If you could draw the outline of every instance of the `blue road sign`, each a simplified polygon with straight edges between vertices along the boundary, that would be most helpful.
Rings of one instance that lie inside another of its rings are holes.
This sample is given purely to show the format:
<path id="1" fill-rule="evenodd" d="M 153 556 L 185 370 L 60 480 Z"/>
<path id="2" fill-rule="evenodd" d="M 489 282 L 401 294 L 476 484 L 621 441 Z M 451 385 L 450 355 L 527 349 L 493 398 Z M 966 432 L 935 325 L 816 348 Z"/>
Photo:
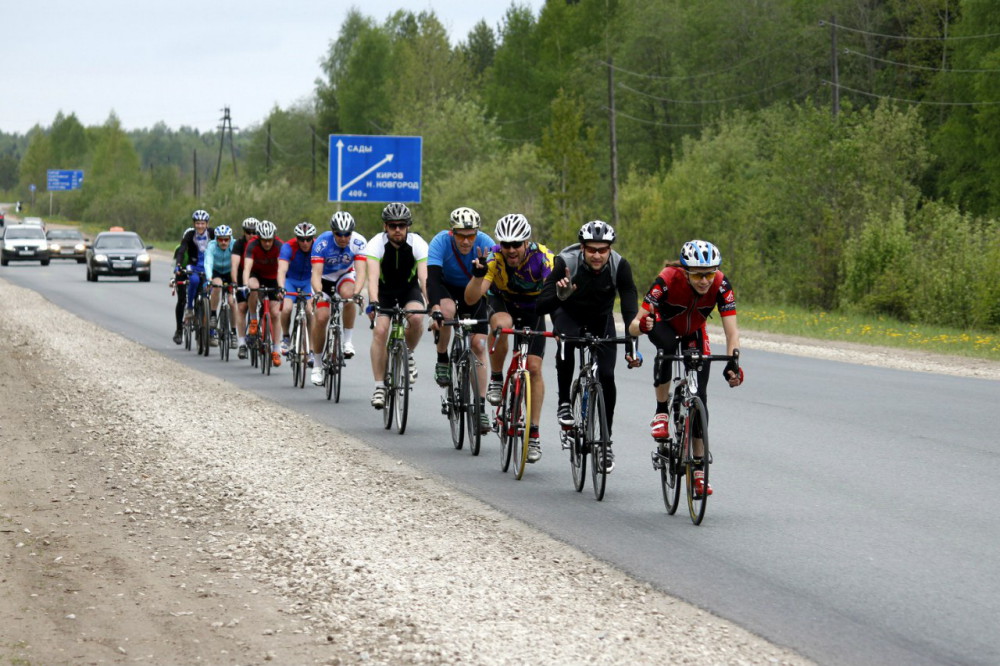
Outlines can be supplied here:
<path id="1" fill-rule="evenodd" d="M 398 202 L 419 203 L 421 199 L 422 136 L 401 136 L 330 135 L 329 166 L 329 202 Z"/>
<path id="2" fill-rule="evenodd" d="M 47 187 L 48 191 L 60 191 L 80 189 L 84 178 L 84 172 L 81 170 L 47 170 Z"/>

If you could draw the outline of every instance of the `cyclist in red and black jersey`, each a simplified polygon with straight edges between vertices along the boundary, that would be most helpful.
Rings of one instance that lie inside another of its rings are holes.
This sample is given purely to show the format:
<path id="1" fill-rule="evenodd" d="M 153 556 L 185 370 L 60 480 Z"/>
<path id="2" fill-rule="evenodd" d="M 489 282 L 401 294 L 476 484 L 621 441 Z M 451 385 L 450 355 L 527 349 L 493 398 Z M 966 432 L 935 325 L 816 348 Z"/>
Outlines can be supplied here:
<path id="1" fill-rule="evenodd" d="M 670 354 L 676 353 L 678 342 L 687 347 L 697 346 L 706 354 L 710 353 L 705 324 L 712 311 L 718 307 L 726 340 L 726 355 L 732 355 L 739 347 L 739 332 L 737 324 L 735 295 L 728 279 L 719 269 L 722 255 L 713 244 L 698 239 L 684 244 L 678 263 L 670 263 L 659 273 L 645 297 L 641 309 L 629 326 L 630 335 L 647 334 L 654 345 Z M 663 363 L 654 367 L 654 383 L 656 399 L 656 413 L 651 424 L 651 435 L 660 440 L 668 436 L 668 415 L 669 388 L 673 363 Z M 731 361 L 725 366 L 724 377 L 731 387 L 740 386 L 744 373 L 737 362 Z M 706 364 L 698 375 L 698 394 L 707 407 L 707 385 L 710 364 Z M 696 432 L 694 447 L 695 457 L 701 454 L 701 441 Z M 710 486 L 703 490 L 708 494 L 712 492 Z M 699 477 L 695 472 L 696 486 Z"/>
<path id="2" fill-rule="evenodd" d="M 238 355 L 240 359 L 246 359 L 248 355 L 244 334 L 246 327 L 247 302 L 248 294 L 243 288 L 245 285 L 243 280 L 242 261 L 248 243 L 256 235 L 257 218 L 249 217 L 242 222 L 243 236 L 235 241 L 232 247 L 231 274 L 232 282 L 236 287 L 236 298 L 237 306 L 235 313 L 238 338 Z"/>
<path id="3" fill-rule="evenodd" d="M 256 316 L 258 296 L 256 289 L 260 287 L 278 289 L 278 262 L 281 250 L 282 242 L 276 235 L 276 226 L 271 221 L 263 220 L 257 224 L 257 236 L 248 243 L 243 262 L 243 275 L 245 284 L 250 288 L 248 303 L 251 319 L 248 331 L 250 335 L 255 335 L 259 326 Z M 281 365 L 280 341 L 280 304 L 281 298 L 277 295 L 272 295 L 269 299 L 273 364 L 276 368 Z"/>

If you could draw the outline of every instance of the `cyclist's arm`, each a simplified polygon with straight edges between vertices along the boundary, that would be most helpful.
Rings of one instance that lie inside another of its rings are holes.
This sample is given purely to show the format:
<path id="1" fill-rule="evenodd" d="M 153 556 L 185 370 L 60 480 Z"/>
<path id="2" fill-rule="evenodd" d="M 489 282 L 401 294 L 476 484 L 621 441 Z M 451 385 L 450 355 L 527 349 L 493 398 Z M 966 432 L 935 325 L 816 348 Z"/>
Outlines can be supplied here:
<path id="1" fill-rule="evenodd" d="M 639 311 L 638 302 L 638 294 L 630 265 L 626 259 L 622 258 L 618 267 L 617 283 L 621 314 L 624 322 L 630 322 L 634 320 Z"/>
<path id="2" fill-rule="evenodd" d="M 241 255 L 233 253 L 231 257 L 231 280 L 234 286 L 239 284 L 239 272 L 242 259 Z"/>
<path id="3" fill-rule="evenodd" d="M 464 298 L 467 305 L 476 305 L 483 297 L 487 292 L 492 284 L 491 280 L 487 278 L 481 278 L 473 276 L 466 288 Z"/>
<path id="4" fill-rule="evenodd" d="M 540 315 L 550 314 L 556 310 L 563 301 L 557 297 L 557 284 L 559 280 L 567 276 L 567 268 L 562 258 L 556 255 L 553 264 L 553 269 L 545 279 L 541 290 L 537 298 L 535 308 L 536 313 Z"/>
<path id="5" fill-rule="evenodd" d="M 726 340 L 726 355 L 732 355 L 733 351 L 740 348 L 740 337 L 736 314 L 721 317 L 721 321 Z"/>
<path id="6" fill-rule="evenodd" d="M 431 309 L 438 308 L 442 298 L 448 297 L 448 293 L 445 288 L 443 282 L 443 269 L 441 265 L 427 265 L 427 285 L 428 305 Z"/>
<path id="7" fill-rule="evenodd" d="M 428 303 L 428 294 L 427 283 L 428 269 L 426 260 L 417 260 L 416 271 L 417 278 L 423 297 L 425 303 Z"/>
<path id="8" fill-rule="evenodd" d="M 367 278 L 368 286 L 369 300 L 371 304 L 377 304 L 379 296 L 380 263 L 377 258 L 369 256 L 366 261 L 368 272 Z"/>
<path id="9" fill-rule="evenodd" d="M 323 260 L 317 261 L 314 260 L 312 264 L 311 279 L 311 284 L 314 294 L 318 295 L 322 293 L 322 276 L 324 268 L 324 264 Z"/>
<path id="10" fill-rule="evenodd" d="M 358 256 L 355 260 L 355 266 L 356 274 L 354 295 L 356 296 L 362 293 L 367 288 L 367 277 L 368 273 L 367 262 L 364 257 Z M 373 299 L 369 298 L 370 302 Z"/>
<path id="11" fill-rule="evenodd" d="M 243 281 L 245 285 L 249 286 L 249 282 L 252 272 L 253 265 L 254 261 L 250 255 L 245 258 L 243 271 L 244 279 Z"/>
<path id="12" fill-rule="evenodd" d="M 277 278 L 277 283 L 279 288 L 284 288 L 287 274 L 290 264 L 289 260 L 283 259 L 279 259 L 278 263 Z"/>
<path id="13" fill-rule="evenodd" d="M 205 252 L 204 265 L 204 271 L 207 278 L 211 280 L 213 275 L 214 261 L 214 254 L 212 245 L 216 241 L 211 241 Z"/>

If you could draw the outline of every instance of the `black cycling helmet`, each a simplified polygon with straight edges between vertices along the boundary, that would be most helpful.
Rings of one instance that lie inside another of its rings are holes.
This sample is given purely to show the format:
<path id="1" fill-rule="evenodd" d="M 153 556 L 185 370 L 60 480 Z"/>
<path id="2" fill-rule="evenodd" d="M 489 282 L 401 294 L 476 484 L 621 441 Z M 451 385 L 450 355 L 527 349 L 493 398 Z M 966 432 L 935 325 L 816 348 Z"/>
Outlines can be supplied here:
<path id="1" fill-rule="evenodd" d="M 616 238 L 614 228 L 605 222 L 600 220 L 593 220 L 583 225 L 578 234 L 578 238 L 581 243 L 588 242 L 601 242 L 614 243 Z"/>
<path id="2" fill-rule="evenodd" d="M 403 221 L 412 226 L 412 214 L 410 210 L 405 204 L 397 202 L 387 204 L 381 213 L 382 221 L 385 223 L 392 221 Z"/>

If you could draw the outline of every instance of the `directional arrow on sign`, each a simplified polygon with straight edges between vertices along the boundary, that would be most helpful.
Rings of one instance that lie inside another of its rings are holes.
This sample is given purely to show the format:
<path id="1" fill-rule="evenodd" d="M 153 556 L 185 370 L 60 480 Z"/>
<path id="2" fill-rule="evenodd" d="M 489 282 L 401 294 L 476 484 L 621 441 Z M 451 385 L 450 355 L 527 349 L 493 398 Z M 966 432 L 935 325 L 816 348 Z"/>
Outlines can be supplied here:
<path id="1" fill-rule="evenodd" d="M 352 180 L 345 184 L 340 184 L 340 179 L 343 173 L 342 164 L 343 141 L 338 140 L 337 144 L 338 154 L 338 199 L 341 197 L 344 191 L 380 167 L 384 164 L 392 162 L 394 155 L 390 153 L 386 155 L 383 159 L 356 177 Z"/>

